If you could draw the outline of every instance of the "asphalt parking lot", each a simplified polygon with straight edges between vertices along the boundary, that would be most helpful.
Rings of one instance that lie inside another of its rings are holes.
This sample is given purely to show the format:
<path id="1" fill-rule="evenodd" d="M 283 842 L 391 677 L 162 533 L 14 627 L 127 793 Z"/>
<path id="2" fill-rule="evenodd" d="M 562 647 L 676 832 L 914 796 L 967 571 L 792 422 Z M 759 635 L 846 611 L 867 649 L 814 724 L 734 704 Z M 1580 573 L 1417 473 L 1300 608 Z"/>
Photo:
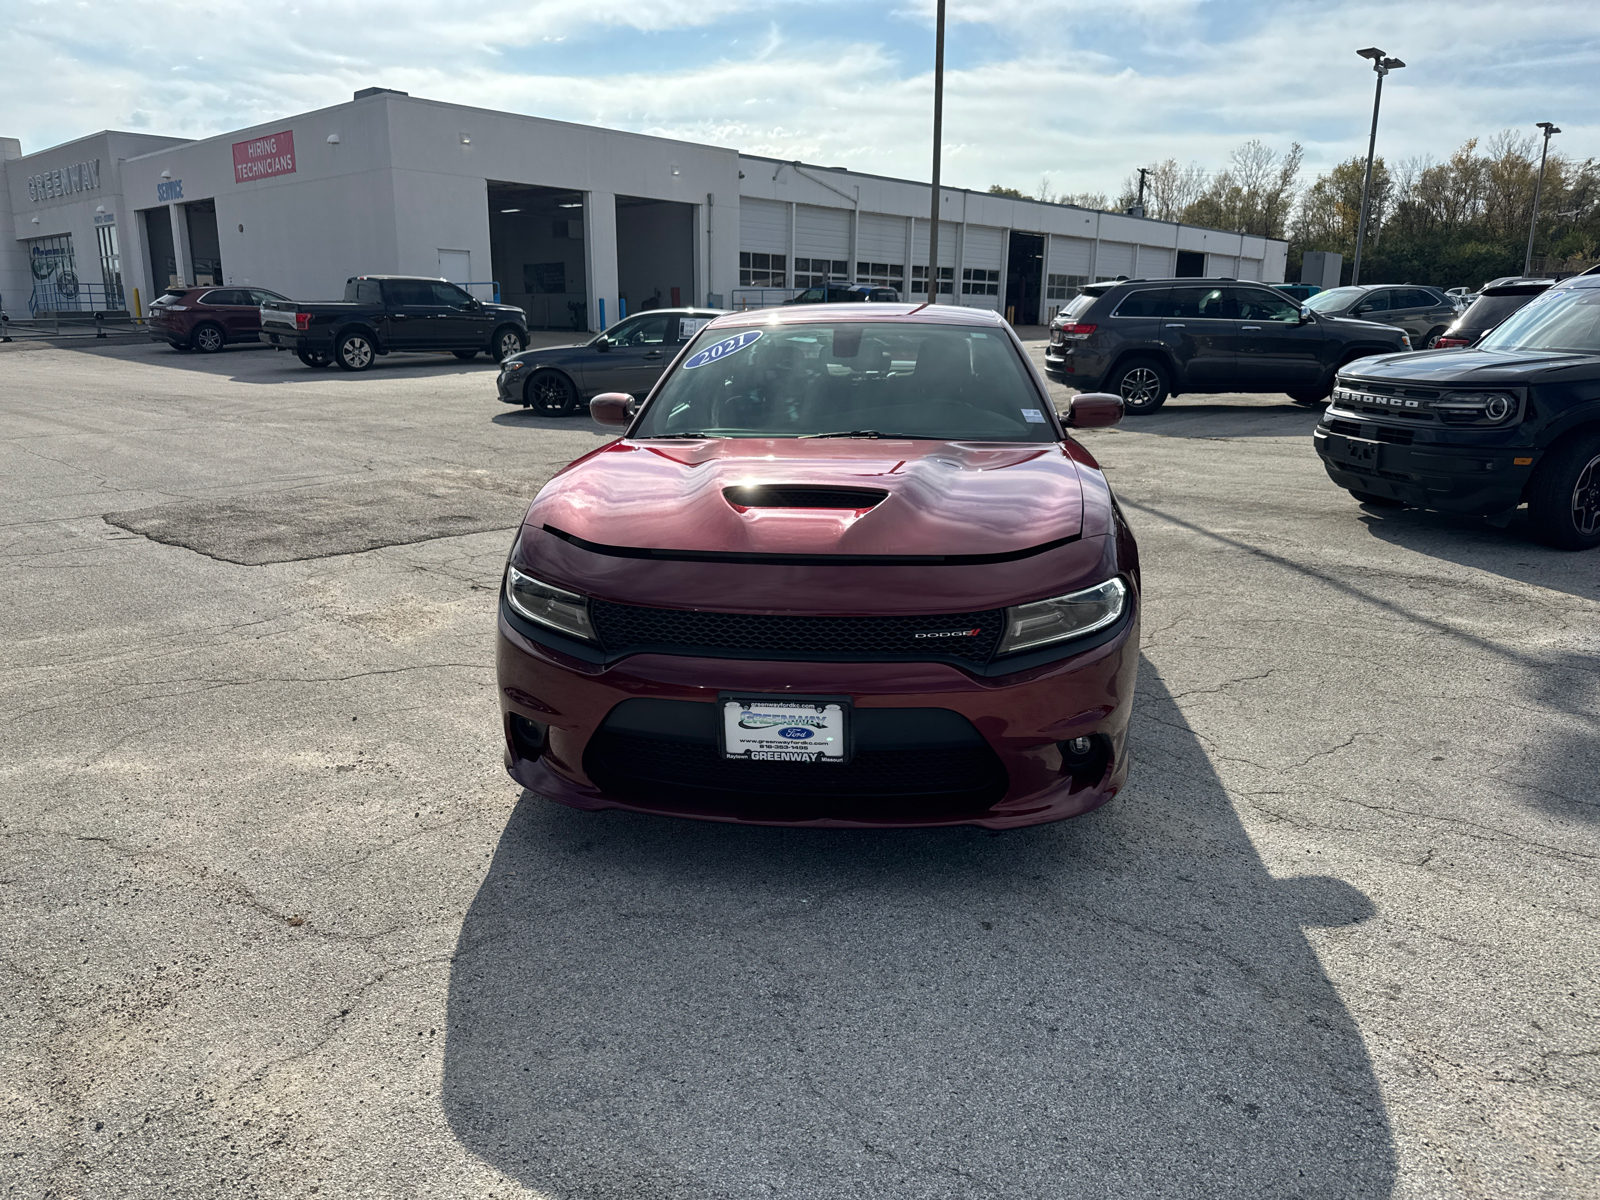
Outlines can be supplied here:
<path id="1" fill-rule="evenodd" d="M 0 521 L 5 535 L 0 903 L 6 1001 L 0 1008 L 0 1195 L 21 1197 L 412 1196 L 597 1198 L 1590 1197 L 1600 1194 L 1599 679 L 1600 554 L 1563 555 L 1508 529 L 1424 513 L 1363 510 L 1327 480 L 1310 446 L 1316 414 L 1281 397 L 1192 397 L 1083 439 L 1106 468 L 1142 544 L 1147 601 L 1130 785 L 1110 806 L 1079 820 L 1025 831 L 838 832 L 744 828 L 564 809 L 518 790 L 502 772 L 491 643 L 498 578 L 521 508 L 555 469 L 610 436 L 586 419 L 541 420 L 495 402 L 492 364 L 418 355 L 352 377 L 259 349 L 202 357 L 140 345 L 7 347 L 0 354 Z"/>

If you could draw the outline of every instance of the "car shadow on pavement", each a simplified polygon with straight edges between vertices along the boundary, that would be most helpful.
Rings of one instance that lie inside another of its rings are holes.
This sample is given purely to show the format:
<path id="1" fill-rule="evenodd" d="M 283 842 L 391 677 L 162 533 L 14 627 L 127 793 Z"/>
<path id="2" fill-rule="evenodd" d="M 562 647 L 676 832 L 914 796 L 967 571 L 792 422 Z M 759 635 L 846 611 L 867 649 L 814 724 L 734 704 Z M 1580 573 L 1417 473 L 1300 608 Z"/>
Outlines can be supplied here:
<path id="1" fill-rule="evenodd" d="M 1334 878 L 1272 876 L 1257 856 L 1199 742 L 1147 662 L 1132 734 L 1134 783 L 1106 809 L 1076 821 L 997 836 L 973 829 L 853 832 L 749 828 L 565 809 L 525 792 L 511 816 L 459 936 L 450 982 L 443 1107 L 459 1141 L 504 1174 L 552 1197 L 1078 1197 L 1178 1196 L 1377 1197 L 1390 1195 L 1396 1160 L 1382 1097 L 1360 1035 L 1301 929 L 1361 921 L 1374 911 L 1364 895 Z"/>
<path id="2" fill-rule="evenodd" d="M 1305 438 L 1309 451 L 1313 432 L 1323 412 L 1323 407 L 1308 407 L 1283 399 L 1273 403 L 1271 397 L 1242 396 L 1236 401 L 1215 401 L 1208 397 L 1181 397 L 1170 401 L 1155 413 L 1125 417 L 1119 430 L 1170 437 L 1212 439 L 1281 437 L 1286 438 Z"/>
<path id="3" fill-rule="evenodd" d="M 1576 552 L 1553 549 L 1537 541 L 1530 526 L 1526 508 L 1518 510 L 1507 524 L 1499 527 L 1483 519 L 1427 510 L 1386 508 L 1356 504 L 1352 498 L 1351 505 L 1375 538 L 1423 555 L 1590 600 L 1600 600 L 1600 551 Z"/>
<path id="4" fill-rule="evenodd" d="M 57 348 L 83 353 L 108 354 L 191 372 L 226 375 L 234 382 L 249 384 L 305 383 L 331 379 L 424 378 L 447 374 L 483 374 L 491 394 L 498 364 L 485 355 L 464 361 L 447 352 L 398 353 L 378 357 L 369 370 L 361 373 L 344 372 L 334 365 L 314 369 L 298 361 L 295 355 L 263 344 L 230 346 L 216 354 L 177 351 L 161 343 L 94 343 L 91 338 L 85 343 L 61 344 Z"/>

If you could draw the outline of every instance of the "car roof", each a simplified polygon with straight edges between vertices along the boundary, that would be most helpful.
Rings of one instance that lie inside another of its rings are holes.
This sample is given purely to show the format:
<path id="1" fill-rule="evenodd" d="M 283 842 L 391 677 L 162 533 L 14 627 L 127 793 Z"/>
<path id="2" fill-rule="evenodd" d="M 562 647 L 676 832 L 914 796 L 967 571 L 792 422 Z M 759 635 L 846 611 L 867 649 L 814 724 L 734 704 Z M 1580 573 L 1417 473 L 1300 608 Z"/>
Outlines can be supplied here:
<path id="1" fill-rule="evenodd" d="M 776 324 L 801 324 L 821 318 L 833 322 L 861 321 L 906 320 L 910 323 L 953 324 L 999 327 L 1005 324 L 1001 315 L 993 310 L 946 305 L 901 303 L 877 303 L 866 306 L 852 303 L 792 305 L 730 313 L 715 320 L 711 325 L 718 328 Z"/>
<path id="2" fill-rule="evenodd" d="M 424 276 L 389 274 L 364 274 L 348 278 L 347 282 L 358 280 L 372 280 L 446 282 L 452 282 L 441 276 L 428 277 Z"/>
<path id="3" fill-rule="evenodd" d="M 1273 288 L 1277 285 L 1249 279 L 1240 279 L 1233 277 L 1139 277 L 1126 279 L 1100 281 L 1084 286 L 1083 291 L 1088 292 L 1098 291 L 1102 294 L 1117 287 L 1133 285 L 1148 285 L 1152 284 L 1169 285 L 1241 284 L 1265 288 Z"/>

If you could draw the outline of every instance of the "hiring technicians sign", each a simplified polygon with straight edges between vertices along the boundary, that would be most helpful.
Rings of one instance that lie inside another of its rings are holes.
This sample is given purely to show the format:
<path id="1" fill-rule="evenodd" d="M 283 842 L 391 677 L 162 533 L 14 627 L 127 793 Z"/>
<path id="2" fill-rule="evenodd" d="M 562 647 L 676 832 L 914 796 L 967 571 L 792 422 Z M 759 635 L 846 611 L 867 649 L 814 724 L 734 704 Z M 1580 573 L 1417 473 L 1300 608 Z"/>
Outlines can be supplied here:
<path id="1" fill-rule="evenodd" d="M 296 172 L 293 131 L 283 131 L 232 144 L 235 183 L 243 183 Z"/>

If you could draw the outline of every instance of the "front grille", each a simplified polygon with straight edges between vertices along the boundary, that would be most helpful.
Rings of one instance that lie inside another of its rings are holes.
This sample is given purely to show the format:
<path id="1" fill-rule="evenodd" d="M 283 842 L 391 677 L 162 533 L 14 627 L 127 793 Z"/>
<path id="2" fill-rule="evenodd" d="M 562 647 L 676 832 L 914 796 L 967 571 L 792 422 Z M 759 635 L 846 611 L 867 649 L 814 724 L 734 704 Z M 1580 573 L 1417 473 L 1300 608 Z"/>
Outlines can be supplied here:
<path id="1" fill-rule="evenodd" d="M 1413 443 L 1415 434 L 1413 430 L 1407 429 L 1391 429 L 1380 426 L 1375 429 L 1375 439 L 1381 442 L 1399 445 L 1409 445 Z"/>
<path id="2" fill-rule="evenodd" d="M 595 600 L 590 603 L 590 615 L 604 650 L 610 655 L 651 651 L 675 654 L 832 661 L 844 660 L 881 661 L 951 658 L 977 664 L 988 663 L 1006 626 L 1004 609 L 945 615 L 880 616 L 801 616 L 727 613 L 641 607 Z M 920 637 L 916 634 L 972 632 L 972 636 Z"/>
<path id="3" fill-rule="evenodd" d="M 607 793 L 646 807 L 677 808 L 770 820 L 845 819 L 868 820 L 924 820 L 980 813 L 1004 797 L 1009 781 L 1003 765 L 988 745 L 857 750 L 846 764 L 759 762 L 723 759 L 716 745 L 653 737 L 602 729 L 592 738 L 585 756 L 585 772 Z"/>
<path id="4" fill-rule="evenodd" d="M 1362 436 L 1360 425 L 1354 422 L 1343 421 L 1335 419 L 1329 422 L 1329 429 L 1333 432 L 1352 437 L 1358 437 Z"/>

